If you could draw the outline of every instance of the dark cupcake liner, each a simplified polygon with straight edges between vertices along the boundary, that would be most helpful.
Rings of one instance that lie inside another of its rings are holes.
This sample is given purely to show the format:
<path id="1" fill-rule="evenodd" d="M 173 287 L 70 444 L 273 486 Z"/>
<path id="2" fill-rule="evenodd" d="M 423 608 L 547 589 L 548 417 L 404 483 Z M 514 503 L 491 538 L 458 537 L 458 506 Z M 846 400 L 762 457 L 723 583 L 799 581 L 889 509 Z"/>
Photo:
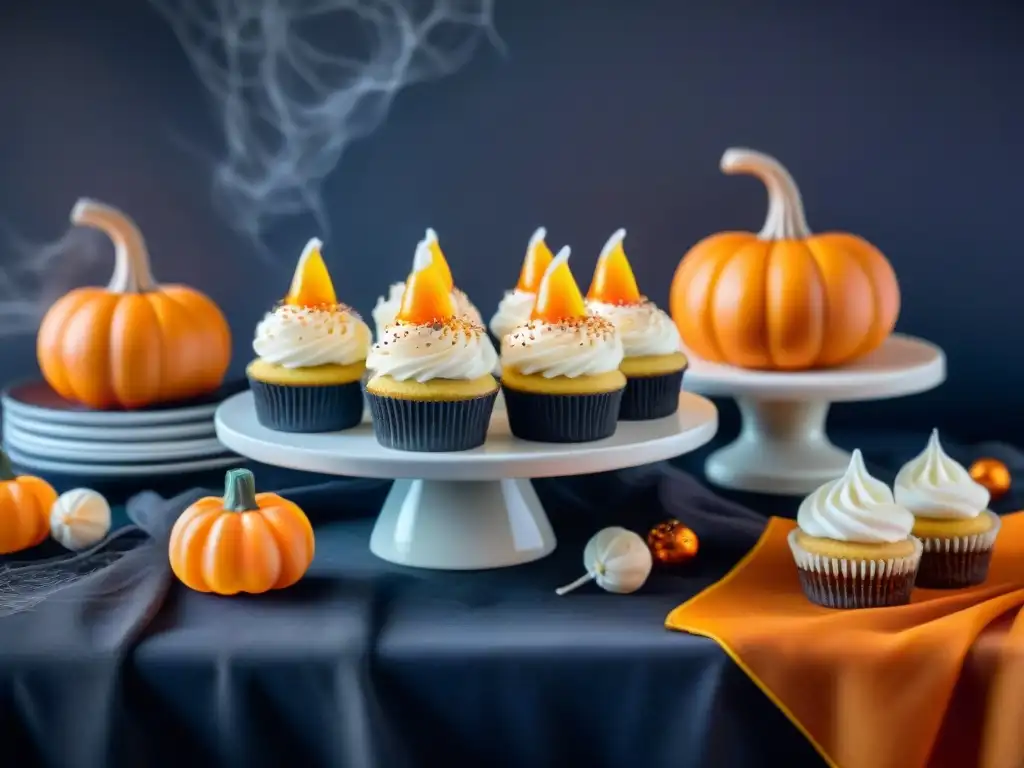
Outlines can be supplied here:
<path id="1" fill-rule="evenodd" d="M 994 520 L 989 530 L 983 533 L 957 537 L 938 538 L 922 537 L 923 554 L 916 582 L 916 587 L 928 589 L 957 589 L 980 585 L 986 580 L 996 540 L 1001 524 L 999 517 L 990 511 L 983 512 Z"/>
<path id="2" fill-rule="evenodd" d="M 257 419 L 262 426 L 278 431 L 296 433 L 314 433 L 340 431 L 352 428 L 361 423 L 364 409 L 362 389 L 359 381 L 335 385 L 285 385 L 268 383 L 249 377 L 250 387 L 253 393 Z"/>
<path id="3" fill-rule="evenodd" d="M 615 433 L 623 390 L 603 393 L 583 394 L 541 394 L 524 392 L 502 386 L 510 430 L 514 436 L 524 440 L 553 443 L 577 443 L 594 441 L 610 437 Z"/>
<path id="4" fill-rule="evenodd" d="M 848 609 L 891 607 L 909 604 L 918 572 L 923 546 L 916 539 L 914 553 L 908 556 L 886 560 L 850 560 L 830 557 L 809 552 L 799 544 L 795 529 L 787 539 L 796 562 L 799 581 L 805 595 L 811 602 L 826 608 Z"/>
<path id="5" fill-rule="evenodd" d="M 478 447 L 485 442 L 491 415 L 497 395 L 496 390 L 489 394 L 465 400 L 451 401 L 422 401 L 383 396 L 367 391 L 365 395 L 372 417 L 376 439 L 384 447 L 399 450 L 417 452 L 443 452 L 467 450 Z"/>
<path id="6" fill-rule="evenodd" d="M 621 403 L 618 418 L 624 421 L 637 421 L 658 419 L 670 416 L 678 410 L 682 381 L 685 368 L 678 371 L 654 376 L 628 377 Z"/>

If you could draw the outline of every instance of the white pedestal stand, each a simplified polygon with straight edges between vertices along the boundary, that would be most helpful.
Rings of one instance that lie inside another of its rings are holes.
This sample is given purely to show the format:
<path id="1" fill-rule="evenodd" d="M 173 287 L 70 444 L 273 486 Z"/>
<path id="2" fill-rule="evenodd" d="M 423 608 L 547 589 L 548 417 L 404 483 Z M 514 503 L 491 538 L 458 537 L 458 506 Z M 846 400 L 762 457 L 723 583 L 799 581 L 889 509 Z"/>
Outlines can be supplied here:
<path id="1" fill-rule="evenodd" d="M 737 490 L 784 495 L 801 495 L 842 474 L 851 459 L 848 453 L 832 445 L 825 431 L 826 416 L 831 402 L 879 400 L 920 393 L 940 385 L 946 379 L 945 357 L 941 349 L 925 341 L 895 334 L 875 353 L 845 368 L 793 373 L 752 371 L 704 362 L 692 357 L 684 383 L 685 389 L 707 395 L 735 397 L 743 420 L 739 439 L 710 456 L 705 467 L 708 478 L 717 485 Z"/>
<path id="2" fill-rule="evenodd" d="M 218 438 L 229 448 L 256 461 L 289 468 L 338 475 L 396 479 L 370 537 L 370 550 L 382 559 L 402 565 L 445 570 L 490 569 L 526 563 L 549 555 L 557 545 L 548 519 L 528 478 L 578 475 L 632 467 L 676 457 L 696 449 L 711 440 L 717 429 L 717 412 L 712 402 L 693 394 L 681 393 L 679 412 L 674 416 L 651 422 L 621 422 L 614 437 L 591 443 L 563 445 L 525 442 L 511 436 L 503 408 L 496 407 L 485 446 L 458 453 L 416 453 L 384 449 L 376 441 L 368 418 L 357 428 L 344 432 L 309 435 L 278 433 L 258 425 L 250 392 L 232 397 L 219 407 L 215 419 Z"/>

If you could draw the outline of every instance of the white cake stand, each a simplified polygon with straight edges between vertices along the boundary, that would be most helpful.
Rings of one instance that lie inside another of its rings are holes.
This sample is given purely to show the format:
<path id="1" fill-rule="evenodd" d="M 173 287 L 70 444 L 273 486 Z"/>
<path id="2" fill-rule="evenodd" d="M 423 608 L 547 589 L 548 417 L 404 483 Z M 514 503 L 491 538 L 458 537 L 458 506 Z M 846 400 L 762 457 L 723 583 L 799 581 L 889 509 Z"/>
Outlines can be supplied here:
<path id="1" fill-rule="evenodd" d="M 706 464 L 707 478 L 717 485 L 737 490 L 784 495 L 803 495 L 844 473 L 851 455 L 830 443 L 824 427 L 830 403 L 887 399 L 925 392 L 941 384 L 947 375 L 943 350 L 925 341 L 897 334 L 889 338 L 877 352 L 849 366 L 828 370 L 788 373 L 744 370 L 691 358 L 683 387 L 700 394 L 735 397 L 742 417 L 742 429 L 738 440 L 711 455 Z"/>
<path id="2" fill-rule="evenodd" d="M 245 392 L 226 400 L 215 413 L 217 437 L 227 446 L 242 455 L 267 464 L 327 474 L 396 479 L 377 520 L 370 539 L 370 550 L 381 559 L 402 565 L 445 570 L 478 570 L 511 566 L 539 559 L 552 552 L 557 544 L 549 522 L 529 479 L 587 474 L 642 465 L 682 455 L 707 443 L 717 431 L 717 410 L 711 402 L 695 394 L 681 393 L 677 415 L 650 422 L 620 423 L 614 437 L 591 443 L 564 445 L 526 442 L 511 436 L 502 406 L 495 408 L 486 445 L 466 452 L 418 453 L 385 449 L 378 444 L 367 416 L 358 428 L 343 432 L 307 435 L 276 432 L 258 425 L 251 393 Z"/>

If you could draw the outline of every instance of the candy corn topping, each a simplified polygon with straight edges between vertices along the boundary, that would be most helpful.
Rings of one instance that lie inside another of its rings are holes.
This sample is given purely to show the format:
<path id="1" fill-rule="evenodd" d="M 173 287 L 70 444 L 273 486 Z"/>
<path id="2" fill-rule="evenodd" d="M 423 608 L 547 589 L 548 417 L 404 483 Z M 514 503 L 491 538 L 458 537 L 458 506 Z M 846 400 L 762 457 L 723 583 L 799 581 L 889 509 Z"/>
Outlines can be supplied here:
<path id="1" fill-rule="evenodd" d="M 626 235 L 625 229 L 620 229 L 611 236 L 601 253 L 587 297 L 589 300 L 618 305 L 640 303 L 642 299 L 634 274 L 623 247 L 623 241 Z"/>
<path id="2" fill-rule="evenodd" d="M 439 244 L 438 236 L 433 229 L 427 228 L 424 240 L 420 242 L 426 245 L 449 291 L 453 289 L 454 285 L 453 278 L 449 265 Z"/>
<path id="3" fill-rule="evenodd" d="M 407 279 L 399 311 L 396 316 L 396 320 L 403 323 L 422 325 L 437 323 L 445 323 L 454 317 L 455 311 L 450 288 L 446 283 L 444 274 L 429 241 L 425 240 L 418 245 L 412 272 Z"/>
<path id="4" fill-rule="evenodd" d="M 331 306 L 338 304 L 332 281 L 321 253 L 322 243 L 318 238 L 312 238 L 307 244 L 298 261 L 288 293 L 284 301 L 286 305 L 302 307 Z"/>
<path id="5" fill-rule="evenodd" d="M 571 249 L 567 246 L 562 248 L 544 273 L 537 290 L 537 297 L 531 315 L 531 320 L 555 323 L 587 318 L 587 314 L 584 299 L 567 264 Z"/>
<path id="6" fill-rule="evenodd" d="M 542 227 L 536 230 L 529 242 L 517 286 L 517 290 L 532 293 L 536 293 L 543 277 L 554 257 L 545 240 L 546 236 L 546 229 Z"/>

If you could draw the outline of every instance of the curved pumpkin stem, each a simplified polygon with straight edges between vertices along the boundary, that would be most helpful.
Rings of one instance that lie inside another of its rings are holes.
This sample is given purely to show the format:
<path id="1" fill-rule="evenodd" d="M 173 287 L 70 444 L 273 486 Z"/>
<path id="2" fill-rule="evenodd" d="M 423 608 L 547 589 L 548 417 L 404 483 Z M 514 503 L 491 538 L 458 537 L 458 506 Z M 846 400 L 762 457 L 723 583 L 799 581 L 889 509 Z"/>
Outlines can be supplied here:
<path id="1" fill-rule="evenodd" d="M 149 255 L 142 235 L 136 225 L 127 215 L 115 208 L 90 199 L 83 198 L 78 201 L 72 210 L 70 218 L 73 224 L 93 228 L 104 232 L 115 245 L 115 268 L 108 287 L 109 291 L 117 293 L 140 293 L 154 290 L 158 287 L 151 271 Z"/>
<path id="2" fill-rule="evenodd" d="M 0 482 L 7 482 L 16 479 L 17 477 L 16 473 L 14 472 L 6 452 L 0 450 Z"/>
<path id="3" fill-rule="evenodd" d="M 223 510 L 230 512 L 240 512 L 255 511 L 259 509 L 256 499 L 255 480 L 253 473 L 245 468 L 239 468 L 227 471 L 225 479 L 225 488 L 223 500 Z"/>
<path id="4" fill-rule="evenodd" d="M 721 170 L 727 174 L 750 174 L 760 179 L 767 188 L 769 199 L 768 211 L 765 223 L 758 236 L 762 240 L 791 240 L 808 238 L 811 233 L 807 223 L 801 195 L 795 181 L 783 165 L 770 156 L 753 150 L 732 147 L 723 154 L 720 164 Z"/>

